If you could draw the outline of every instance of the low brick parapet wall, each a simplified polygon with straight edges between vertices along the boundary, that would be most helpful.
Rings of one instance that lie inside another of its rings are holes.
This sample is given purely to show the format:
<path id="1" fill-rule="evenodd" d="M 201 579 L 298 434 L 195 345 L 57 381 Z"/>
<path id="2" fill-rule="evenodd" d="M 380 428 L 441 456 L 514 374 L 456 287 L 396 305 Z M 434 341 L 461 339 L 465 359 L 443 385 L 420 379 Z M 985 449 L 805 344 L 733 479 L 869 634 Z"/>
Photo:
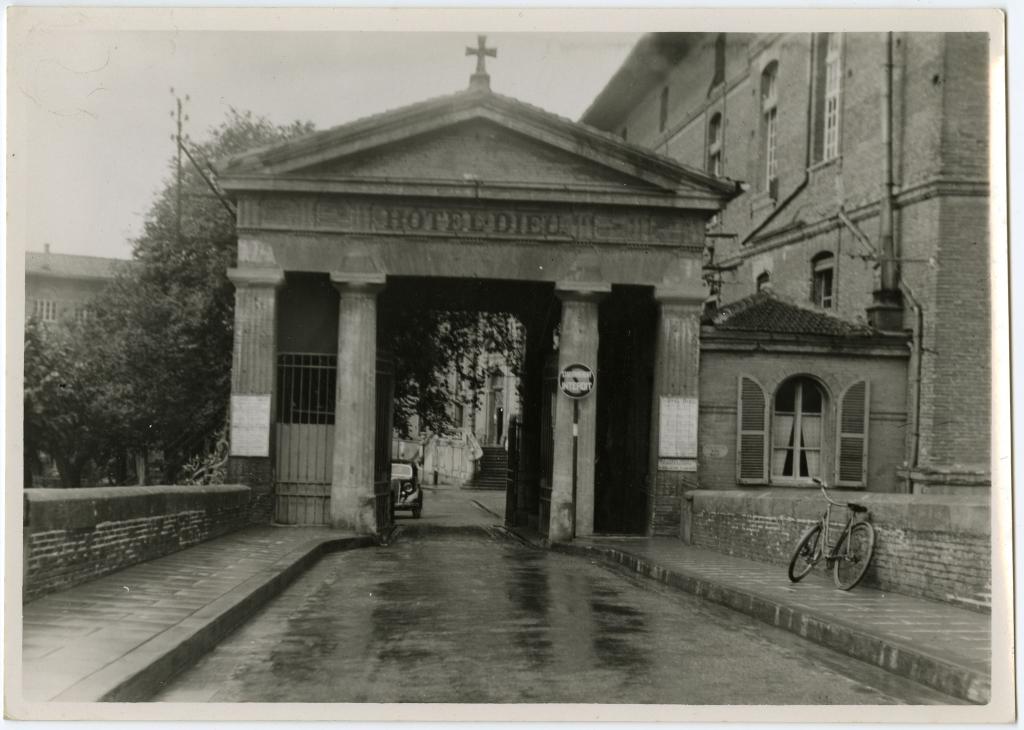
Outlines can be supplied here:
<path id="1" fill-rule="evenodd" d="M 24 489 L 24 524 L 23 547 L 24 575 L 23 600 L 27 602 L 45 594 L 75 585 L 134 564 L 162 556 L 246 526 L 249 522 L 251 493 L 249 487 L 238 485 L 213 485 L 207 486 L 108 487 L 75 489 Z"/>
<path id="2" fill-rule="evenodd" d="M 912 495 L 833 491 L 831 496 L 838 501 L 852 501 L 868 506 L 877 535 L 873 561 L 864 584 L 888 591 L 938 600 L 981 611 L 991 610 L 991 527 L 988 495 Z M 694 490 L 685 494 L 682 537 L 691 544 L 729 554 L 786 566 L 799 537 L 822 513 L 826 505 L 818 490 L 792 489 L 750 490 Z M 833 508 L 833 521 L 842 526 L 846 510 Z"/>

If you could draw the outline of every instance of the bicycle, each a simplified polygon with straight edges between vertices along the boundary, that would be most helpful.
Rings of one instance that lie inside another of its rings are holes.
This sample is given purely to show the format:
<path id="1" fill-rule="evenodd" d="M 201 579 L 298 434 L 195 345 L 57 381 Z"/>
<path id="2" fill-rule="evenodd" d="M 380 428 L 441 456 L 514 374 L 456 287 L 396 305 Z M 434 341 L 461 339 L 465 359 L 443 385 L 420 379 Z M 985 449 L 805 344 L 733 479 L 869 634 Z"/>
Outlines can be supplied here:
<path id="1" fill-rule="evenodd" d="M 826 485 L 815 477 L 814 482 L 818 484 L 828 504 L 820 520 L 803 534 L 790 560 L 788 572 L 789 579 L 795 583 L 804 578 L 824 556 L 827 565 L 832 567 L 834 580 L 839 590 L 850 590 L 860 582 L 869 567 L 875 545 L 875 531 L 869 520 L 870 514 L 866 507 L 852 502 L 837 502 L 830 497 Z M 847 508 L 846 523 L 834 545 L 829 547 L 831 520 L 833 506 Z"/>

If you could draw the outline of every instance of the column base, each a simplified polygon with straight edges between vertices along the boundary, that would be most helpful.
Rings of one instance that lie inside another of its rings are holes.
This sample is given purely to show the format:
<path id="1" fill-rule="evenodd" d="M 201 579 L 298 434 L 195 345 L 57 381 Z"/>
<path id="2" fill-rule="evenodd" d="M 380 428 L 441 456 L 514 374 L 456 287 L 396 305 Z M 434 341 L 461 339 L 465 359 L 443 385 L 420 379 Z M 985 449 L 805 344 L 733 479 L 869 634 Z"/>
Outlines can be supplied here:
<path id="1" fill-rule="evenodd" d="M 255 524 L 269 524 L 273 521 L 274 507 L 274 491 L 273 466 L 269 457 L 243 457 L 233 456 L 228 459 L 227 470 L 227 482 L 231 484 L 242 484 L 251 488 L 250 523 Z"/>

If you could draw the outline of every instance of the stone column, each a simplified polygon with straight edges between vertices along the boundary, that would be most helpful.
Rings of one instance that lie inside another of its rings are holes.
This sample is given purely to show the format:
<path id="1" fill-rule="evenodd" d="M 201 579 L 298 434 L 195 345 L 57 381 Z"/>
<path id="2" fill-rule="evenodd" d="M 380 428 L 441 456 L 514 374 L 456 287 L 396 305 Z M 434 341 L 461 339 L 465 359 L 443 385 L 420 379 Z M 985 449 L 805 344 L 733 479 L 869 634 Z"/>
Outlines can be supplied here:
<path id="1" fill-rule="evenodd" d="M 240 267 L 227 270 L 228 277 L 236 287 L 235 296 L 231 393 L 229 482 L 250 485 L 253 496 L 253 521 L 269 522 L 272 516 L 273 472 L 272 449 L 273 400 L 276 366 L 276 290 L 284 282 L 284 272 L 278 268 Z"/>
<path id="2" fill-rule="evenodd" d="M 697 438 L 699 401 L 700 318 L 705 294 L 699 289 L 656 287 L 655 298 L 659 305 L 652 411 L 651 442 L 651 472 L 654 476 L 648 529 L 654 534 L 679 535 L 681 527 L 681 501 L 683 490 L 697 486 L 698 449 Z"/>
<path id="3" fill-rule="evenodd" d="M 340 294 L 334 441 L 330 513 L 332 527 L 354 531 L 358 534 L 375 534 L 377 530 L 374 487 L 374 457 L 376 414 L 377 295 L 385 283 L 385 275 L 332 272 L 330 278 Z"/>
<path id="4" fill-rule="evenodd" d="M 572 283 L 557 284 L 556 295 L 562 300 L 562 310 L 558 357 L 559 370 L 573 363 L 582 363 L 597 373 L 598 339 L 598 302 L 612 290 L 609 283 Z M 567 541 L 573 538 L 573 467 L 572 454 L 574 403 L 571 398 L 558 393 L 555 410 L 553 469 L 549 537 L 551 541 Z M 596 382 L 591 394 L 579 401 L 579 414 L 576 471 L 575 536 L 593 535 L 594 493 L 594 462 L 595 456 L 597 400 L 600 383 Z"/>

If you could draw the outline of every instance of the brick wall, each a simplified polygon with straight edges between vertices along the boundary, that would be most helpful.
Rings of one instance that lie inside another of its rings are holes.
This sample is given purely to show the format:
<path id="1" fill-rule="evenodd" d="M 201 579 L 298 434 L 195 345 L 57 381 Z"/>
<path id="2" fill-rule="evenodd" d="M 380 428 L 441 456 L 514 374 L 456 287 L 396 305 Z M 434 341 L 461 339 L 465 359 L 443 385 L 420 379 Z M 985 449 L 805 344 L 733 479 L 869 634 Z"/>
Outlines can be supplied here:
<path id="1" fill-rule="evenodd" d="M 27 601 L 116 571 L 127 566 L 162 556 L 243 527 L 250 521 L 250 490 L 245 486 L 217 485 L 208 486 L 107 487 L 69 490 L 59 489 L 25 489 L 24 564 L 23 600 Z"/>
<path id="2" fill-rule="evenodd" d="M 938 600 L 985 612 L 991 608 L 991 579 L 990 510 L 987 498 L 941 495 L 854 494 L 850 498 L 868 507 L 876 533 L 875 554 L 863 584 L 890 591 Z M 738 491 L 697 490 L 686 494 L 683 533 L 695 545 L 776 565 L 780 580 L 785 580 L 785 567 L 800 536 L 824 512 L 824 503 L 818 491 L 757 489 Z M 833 498 L 843 499 L 844 492 L 833 490 Z M 834 520 L 843 517 L 843 510 L 836 510 Z"/>

